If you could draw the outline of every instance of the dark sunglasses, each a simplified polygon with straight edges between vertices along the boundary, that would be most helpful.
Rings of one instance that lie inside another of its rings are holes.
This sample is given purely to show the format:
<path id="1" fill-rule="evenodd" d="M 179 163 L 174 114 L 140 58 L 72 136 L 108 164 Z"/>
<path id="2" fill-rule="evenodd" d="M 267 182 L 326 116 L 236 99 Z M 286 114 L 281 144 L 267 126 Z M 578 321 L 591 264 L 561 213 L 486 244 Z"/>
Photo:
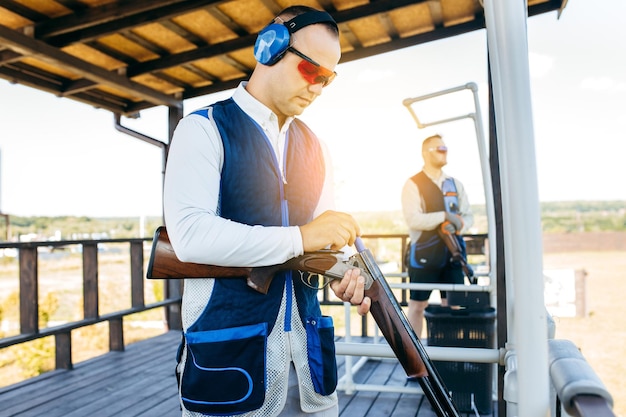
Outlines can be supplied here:
<path id="1" fill-rule="evenodd" d="M 333 81 L 336 76 L 336 72 L 330 70 L 320 65 L 316 62 L 293 47 L 291 46 L 286 49 L 301 58 L 303 59 L 298 65 L 298 70 L 304 79 L 311 84 L 316 84 L 321 83 L 325 87 L 329 85 Z"/>
<path id="2" fill-rule="evenodd" d="M 428 148 L 428 151 L 433 152 L 431 151 L 436 151 L 440 153 L 447 153 L 448 151 L 448 150 L 447 146 L 440 146 L 436 147 Z"/>

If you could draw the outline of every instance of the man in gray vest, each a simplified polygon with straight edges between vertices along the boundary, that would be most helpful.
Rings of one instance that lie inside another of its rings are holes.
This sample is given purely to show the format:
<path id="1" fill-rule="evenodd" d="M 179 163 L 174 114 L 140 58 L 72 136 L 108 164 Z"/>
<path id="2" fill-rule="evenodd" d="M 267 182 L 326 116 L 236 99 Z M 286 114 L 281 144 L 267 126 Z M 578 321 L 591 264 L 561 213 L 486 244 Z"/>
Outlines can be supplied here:
<path id="1" fill-rule="evenodd" d="M 464 283 L 464 275 L 461 265 L 451 259 L 450 253 L 439 235 L 439 227 L 446 233 L 455 234 L 464 253 L 465 246 L 461 235 L 473 225 L 473 217 L 467 195 L 461 182 L 447 175 L 442 169 L 447 163 L 447 155 L 448 149 L 440 135 L 434 135 L 425 139 L 422 144 L 422 155 L 424 162 L 423 170 L 407 180 L 402 191 L 402 200 L 403 212 L 409 231 L 411 243 L 409 250 L 409 275 L 411 283 Z M 410 290 L 408 318 L 418 337 L 421 337 L 424 317 L 424 312 L 432 291 Z M 447 305 L 446 295 L 445 291 L 440 291 L 443 306 Z"/>

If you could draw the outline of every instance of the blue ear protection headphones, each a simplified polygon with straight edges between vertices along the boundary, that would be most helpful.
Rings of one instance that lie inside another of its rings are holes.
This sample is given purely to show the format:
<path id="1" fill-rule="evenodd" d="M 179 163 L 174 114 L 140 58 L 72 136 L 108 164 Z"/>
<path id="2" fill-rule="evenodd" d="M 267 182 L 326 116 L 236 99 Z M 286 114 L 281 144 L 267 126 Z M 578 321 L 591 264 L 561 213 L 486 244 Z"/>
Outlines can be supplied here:
<path id="1" fill-rule="evenodd" d="M 327 12 L 321 11 L 312 11 L 298 15 L 286 22 L 276 23 L 274 21 L 261 30 L 258 35 L 254 47 L 254 55 L 256 60 L 263 65 L 271 66 L 278 62 L 284 55 L 290 45 L 290 35 L 308 25 L 327 22 L 337 26 L 336 22 Z"/>

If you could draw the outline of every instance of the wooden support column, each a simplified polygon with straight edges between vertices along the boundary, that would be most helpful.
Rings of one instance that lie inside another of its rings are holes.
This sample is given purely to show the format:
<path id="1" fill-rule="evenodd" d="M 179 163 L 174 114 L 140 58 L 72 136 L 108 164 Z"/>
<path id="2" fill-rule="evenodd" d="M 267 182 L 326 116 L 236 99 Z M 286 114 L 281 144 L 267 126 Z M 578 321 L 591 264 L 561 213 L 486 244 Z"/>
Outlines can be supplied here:
<path id="1" fill-rule="evenodd" d="M 97 243 L 84 243 L 82 248 L 83 252 L 83 311 L 85 319 L 92 318 L 96 318 L 99 316 L 98 303 L 98 266 Z"/>
<path id="2" fill-rule="evenodd" d="M 72 354 L 71 345 L 71 332 L 68 331 L 67 333 L 60 333 L 55 335 L 55 364 L 56 369 L 62 369 L 71 370 L 73 366 L 71 354 Z"/>
<path id="3" fill-rule="evenodd" d="M 144 261 L 143 241 L 132 241 L 130 245 L 131 286 L 131 303 L 132 307 L 144 307 L 145 303 L 144 296 L 144 271 L 143 267 Z"/>
<path id="4" fill-rule="evenodd" d="M 30 334 L 39 332 L 38 313 L 39 309 L 38 304 L 38 254 L 36 245 L 31 247 L 22 247 L 19 251 L 20 300 L 20 330 L 21 334 Z"/>
<path id="5" fill-rule="evenodd" d="M 124 351 L 125 347 L 124 345 L 123 328 L 123 318 L 113 319 L 109 321 L 109 351 Z"/>

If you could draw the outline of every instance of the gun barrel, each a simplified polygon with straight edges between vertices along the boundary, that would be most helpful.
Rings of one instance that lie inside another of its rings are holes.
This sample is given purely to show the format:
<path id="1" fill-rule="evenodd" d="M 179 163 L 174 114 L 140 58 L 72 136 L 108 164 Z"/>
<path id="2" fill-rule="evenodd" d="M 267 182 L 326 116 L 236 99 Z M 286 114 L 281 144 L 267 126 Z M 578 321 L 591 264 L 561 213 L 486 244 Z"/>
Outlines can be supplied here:
<path id="1" fill-rule="evenodd" d="M 370 289 L 365 291 L 365 295 L 369 296 L 372 301 L 370 311 L 384 336 L 409 377 L 417 377 L 422 388 L 438 417 L 461 417 L 459 413 L 451 399 L 446 388 L 414 330 L 410 324 L 370 251 L 363 244 L 360 238 L 357 238 L 355 245 L 364 266 L 373 279 L 374 283 Z"/>
<path id="2" fill-rule="evenodd" d="M 426 353 L 413 329 L 401 308 L 388 284 L 374 260 L 370 250 L 359 252 L 362 260 L 373 279 L 374 283 L 370 289 L 365 291 L 365 295 L 372 299 L 370 312 L 381 330 L 387 341 L 399 360 L 409 377 L 423 377 L 429 374 L 425 364 L 422 358 Z"/>
<path id="3" fill-rule="evenodd" d="M 450 252 L 453 259 L 461 264 L 463 271 L 470 281 L 474 283 L 475 279 L 473 269 L 468 265 L 466 257 L 464 257 L 460 246 L 455 235 L 446 232 L 439 229 L 438 234 L 445 244 Z"/>

